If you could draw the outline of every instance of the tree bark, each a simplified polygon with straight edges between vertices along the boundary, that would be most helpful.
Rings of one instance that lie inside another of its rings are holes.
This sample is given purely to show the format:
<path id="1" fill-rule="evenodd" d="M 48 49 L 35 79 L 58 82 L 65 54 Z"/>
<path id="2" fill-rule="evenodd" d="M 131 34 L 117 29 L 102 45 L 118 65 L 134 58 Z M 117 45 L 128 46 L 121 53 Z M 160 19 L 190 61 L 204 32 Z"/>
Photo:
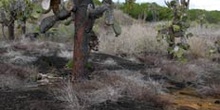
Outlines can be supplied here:
<path id="1" fill-rule="evenodd" d="M 14 30 L 14 21 L 10 22 L 10 23 L 8 27 L 8 30 L 9 40 L 14 40 L 15 39 Z"/>
<path id="2" fill-rule="evenodd" d="M 22 22 L 22 27 L 21 25 L 22 33 L 24 36 L 26 33 L 26 20 L 25 20 L 23 21 Z"/>
<path id="3" fill-rule="evenodd" d="M 14 40 L 15 39 L 14 30 L 15 16 L 15 14 L 12 10 L 10 13 L 10 18 L 8 26 L 8 33 L 9 37 L 8 35 L 9 39 L 10 40 Z"/>
<path id="4" fill-rule="evenodd" d="M 89 54 L 89 50 L 88 46 L 89 40 L 89 31 L 85 31 L 87 30 L 87 26 L 90 25 L 91 21 L 89 19 L 87 11 L 87 7 L 90 2 L 90 0 L 81 0 L 83 1 L 78 0 L 77 2 L 78 2 L 77 6 L 79 6 L 75 12 L 75 27 L 74 44 L 73 62 L 73 72 L 72 79 L 73 81 L 82 79 L 86 77 L 86 65 L 88 60 Z"/>
<path id="5" fill-rule="evenodd" d="M 172 27 L 169 27 L 170 40 L 169 44 L 169 48 L 170 49 L 174 50 L 175 46 L 175 36 L 176 38 L 175 33 Z M 168 51 L 168 58 L 170 59 L 174 59 L 174 52 L 172 52 L 169 50 Z"/>
<path id="6" fill-rule="evenodd" d="M 94 37 L 94 33 L 92 30 L 95 20 L 96 19 L 102 16 L 105 11 L 110 9 L 111 0 L 103 0 L 103 5 L 97 8 L 96 9 L 92 0 L 74 0 L 74 3 L 76 7 L 72 10 L 74 10 L 75 17 L 74 22 L 75 20 L 75 27 L 74 44 L 73 63 L 73 72 L 72 79 L 73 81 L 82 79 L 87 78 L 88 72 L 87 74 L 88 70 L 86 66 L 91 48 L 89 48 L 89 42 L 91 37 Z M 112 23 L 111 20 L 113 19 L 107 20 L 109 22 L 107 23 Z M 110 18 L 111 18 L 112 15 L 111 14 L 107 17 Z"/>
<path id="7" fill-rule="evenodd" d="M 3 37 L 6 41 L 6 35 L 5 34 L 4 27 L 5 27 L 3 23 L 2 26 L 2 31 Z"/>

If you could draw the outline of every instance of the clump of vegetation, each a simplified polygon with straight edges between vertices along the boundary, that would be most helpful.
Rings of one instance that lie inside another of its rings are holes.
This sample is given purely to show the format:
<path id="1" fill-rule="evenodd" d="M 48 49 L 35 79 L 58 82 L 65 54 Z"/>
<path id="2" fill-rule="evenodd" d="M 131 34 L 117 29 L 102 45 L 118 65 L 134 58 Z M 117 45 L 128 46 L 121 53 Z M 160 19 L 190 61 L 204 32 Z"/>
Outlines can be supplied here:
<path id="1" fill-rule="evenodd" d="M 10 40 L 14 40 L 15 38 L 15 31 L 14 33 L 15 28 L 16 20 L 19 28 L 20 27 L 22 31 L 23 34 L 26 34 L 26 23 L 28 20 L 31 21 L 36 20 L 39 16 L 41 12 L 41 8 L 33 2 L 29 0 L 1 0 L 0 3 L 0 10 L 1 8 L 0 15 L 0 24 L 2 24 L 2 29 L 3 37 L 7 38 L 6 37 L 4 33 L 4 27 L 7 27 L 8 29 L 8 36 Z"/>
<path id="2" fill-rule="evenodd" d="M 125 10 L 127 13 L 132 12 L 130 11 L 134 8 L 134 4 L 136 0 L 125 0 Z"/>
<path id="3" fill-rule="evenodd" d="M 216 40 L 214 43 L 214 45 L 213 49 L 210 50 L 211 55 L 213 53 L 220 53 L 220 40 Z"/>
<path id="4" fill-rule="evenodd" d="M 163 26 L 164 28 L 159 30 L 158 33 L 158 37 L 157 35 L 158 41 L 165 39 L 169 45 L 167 51 L 169 55 L 169 58 L 174 59 L 172 58 L 177 58 L 181 60 L 181 61 L 185 60 L 184 55 L 184 51 L 189 49 L 190 46 L 189 45 L 187 42 L 187 38 L 191 37 L 193 35 L 190 33 L 185 32 L 187 31 L 187 30 L 190 26 L 188 20 L 187 12 L 189 7 L 189 0 L 180 0 L 182 1 L 177 0 L 173 0 L 169 2 L 166 2 L 166 5 L 171 9 L 173 13 L 173 17 L 172 22 L 167 28 L 167 26 Z M 180 38 L 180 42 L 176 42 L 176 38 Z"/>
<path id="5" fill-rule="evenodd" d="M 126 3 L 122 4 L 119 3 L 118 5 L 122 11 L 123 10 L 126 13 L 130 15 L 132 17 L 137 19 L 141 17 L 144 18 L 145 14 L 146 16 L 146 21 L 153 21 L 157 20 L 161 21 L 170 20 L 172 19 L 171 14 L 172 16 L 172 12 L 169 8 L 161 6 L 154 2 L 152 3 L 138 3 L 132 2 L 132 4 L 130 10 L 128 11 L 129 7 L 128 9 L 129 3 L 124 2 Z M 205 16 L 203 20 L 208 23 L 212 23 L 214 24 L 219 23 L 220 19 L 220 15 L 219 11 L 215 10 L 216 11 L 208 11 L 201 9 L 190 9 L 188 13 L 189 15 L 189 19 L 192 21 L 196 21 L 201 22 L 199 21 L 198 20 L 199 16 Z M 156 20 L 155 18 L 156 16 Z M 133 0 L 130 0 L 131 1 Z"/>

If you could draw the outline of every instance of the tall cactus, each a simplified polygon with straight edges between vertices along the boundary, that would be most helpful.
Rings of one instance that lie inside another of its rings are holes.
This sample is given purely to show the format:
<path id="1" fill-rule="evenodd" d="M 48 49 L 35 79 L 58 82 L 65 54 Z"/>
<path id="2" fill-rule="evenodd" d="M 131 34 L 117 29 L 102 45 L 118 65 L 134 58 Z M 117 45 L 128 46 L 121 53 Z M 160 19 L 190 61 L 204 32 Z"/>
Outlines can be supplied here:
<path id="1" fill-rule="evenodd" d="M 201 13 L 198 17 L 198 22 L 200 26 L 200 28 L 204 28 L 204 24 L 206 24 L 207 23 L 206 16 L 204 13 Z"/>
<path id="2" fill-rule="evenodd" d="M 15 30 L 15 24 L 17 20 L 18 25 L 21 27 L 23 34 L 26 34 L 26 22 L 29 18 L 29 20 L 33 20 L 37 18 L 38 16 L 37 10 L 35 5 L 32 1 L 28 0 L 0 0 L 0 24 L 2 24 L 2 29 L 4 37 L 6 38 L 4 34 L 4 27 L 8 27 L 8 36 L 10 40 L 14 40 L 15 38 L 14 32 Z"/>
<path id="3" fill-rule="evenodd" d="M 49 9 L 52 8 L 54 15 L 44 19 L 41 24 L 40 27 L 41 32 L 45 32 L 53 26 L 56 22 L 57 21 L 67 19 L 68 17 L 72 17 L 74 21 L 75 28 L 74 43 L 73 62 L 72 80 L 74 81 L 80 79 L 85 78 L 87 73 L 86 69 L 86 65 L 88 60 L 90 50 L 93 49 L 98 44 L 96 36 L 94 32 L 93 31 L 93 26 L 96 19 L 100 17 L 104 14 L 105 16 L 105 23 L 110 26 L 112 26 L 116 34 L 116 36 L 120 35 L 121 31 L 120 27 L 119 26 L 115 20 L 113 14 L 113 4 L 112 0 L 104 0 L 102 1 L 102 5 L 96 8 L 92 0 L 75 0 L 69 1 L 73 4 L 71 8 L 68 9 L 62 6 L 60 6 L 61 4 L 60 0 L 53 0 L 53 2 L 57 1 L 57 3 L 53 3 L 48 0 L 49 2 L 42 1 L 49 4 L 50 5 Z"/>
<path id="4" fill-rule="evenodd" d="M 187 12 L 189 8 L 189 4 L 190 0 L 171 0 L 170 2 L 166 1 L 165 2 L 166 5 L 171 9 L 173 13 L 173 17 L 171 25 L 162 29 L 158 31 L 158 36 L 156 36 L 160 39 L 163 38 L 161 39 L 165 38 L 169 46 L 167 50 L 170 58 L 172 59 L 176 57 L 182 59 L 183 57 L 183 50 L 187 50 L 189 49 L 189 45 L 187 43 L 186 39 L 193 35 L 190 33 L 186 33 L 186 32 L 190 25 L 189 25 Z M 180 43 L 176 43 L 175 39 L 180 37 L 181 41 Z"/>

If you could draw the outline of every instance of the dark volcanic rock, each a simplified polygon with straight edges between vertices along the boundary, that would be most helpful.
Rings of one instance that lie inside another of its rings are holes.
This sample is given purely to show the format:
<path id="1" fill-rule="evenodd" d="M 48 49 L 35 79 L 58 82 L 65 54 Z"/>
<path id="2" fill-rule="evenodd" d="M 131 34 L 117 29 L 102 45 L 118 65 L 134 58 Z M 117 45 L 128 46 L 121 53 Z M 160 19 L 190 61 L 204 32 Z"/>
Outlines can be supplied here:
<path id="1" fill-rule="evenodd" d="M 64 107 L 61 106 L 62 102 L 56 100 L 50 95 L 46 92 L 41 90 L 35 90 L 17 91 L 6 91 L 0 90 L 0 110 L 64 110 Z"/>
<path id="2" fill-rule="evenodd" d="M 217 100 L 213 103 L 217 104 L 220 104 L 220 100 Z"/>
<path id="3" fill-rule="evenodd" d="M 53 55 L 55 56 L 40 56 L 37 61 L 33 62 L 34 65 L 38 67 L 39 71 L 39 72 L 43 73 L 47 73 L 50 72 L 51 69 L 55 69 L 59 71 L 60 72 L 63 68 L 64 70 L 64 68 L 68 61 L 67 59 L 60 57 Z"/>

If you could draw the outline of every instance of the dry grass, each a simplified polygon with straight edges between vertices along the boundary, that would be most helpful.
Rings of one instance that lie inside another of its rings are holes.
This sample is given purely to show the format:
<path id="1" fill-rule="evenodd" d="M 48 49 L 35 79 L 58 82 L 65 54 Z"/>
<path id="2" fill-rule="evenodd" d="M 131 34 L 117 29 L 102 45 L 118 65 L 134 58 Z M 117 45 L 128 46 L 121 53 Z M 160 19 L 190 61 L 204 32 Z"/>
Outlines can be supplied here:
<path id="1" fill-rule="evenodd" d="M 220 84 L 212 84 L 205 86 L 201 86 L 201 87 L 197 89 L 197 92 L 203 96 L 211 96 L 216 98 L 220 98 Z"/>
<path id="2" fill-rule="evenodd" d="M 16 89 L 20 89 L 24 87 L 28 84 L 28 82 L 34 81 L 34 79 L 37 75 L 36 69 L 32 68 L 26 68 L 28 67 L 24 68 L 18 67 L 10 64 L 6 64 L 2 63 L 4 64 L 0 64 L 0 88 L 6 89 L 4 88 Z"/>
<path id="3" fill-rule="evenodd" d="M 110 27 L 101 27 L 103 28 L 96 27 L 96 30 L 100 37 L 100 45 L 99 47 L 102 52 L 113 54 L 136 54 L 142 52 L 150 52 L 161 53 L 165 53 L 167 48 L 167 44 L 165 42 L 159 43 L 156 39 L 157 31 L 156 27 L 157 27 L 162 24 L 164 24 L 167 22 L 147 23 L 142 23 L 135 20 L 128 19 L 126 14 L 125 16 L 121 11 L 116 11 L 117 18 L 122 28 L 122 34 L 117 38 L 114 37 L 113 32 Z M 214 46 L 214 42 L 220 37 L 219 34 L 219 29 L 214 27 L 202 28 L 194 26 L 189 29 L 189 32 L 193 33 L 194 37 L 190 38 L 188 41 L 191 47 L 189 54 L 194 58 L 205 58 L 209 57 L 209 52 L 210 48 Z M 125 24 L 126 20 L 129 20 L 126 22 L 131 22 L 131 24 Z M 124 21 L 118 18 L 122 18 L 126 19 Z"/>
<path id="4" fill-rule="evenodd" d="M 82 101 L 80 101 L 79 96 L 79 95 L 75 90 L 73 87 L 73 84 L 69 82 L 64 82 L 66 83 L 62 83 L 62 88 L 60 89 L 56 89 L 51 92 L 56 95 L 56 98 L 62 101 L 68 102 L 67 103 L 67 104 L 66 108 L 70 110 L 81 110 L 85 109 L 85 107 Z"/>
<path id="5" fill-rule="evenodd" d="M 124 71 L 101 71 L 93 73 L 92 78 L 92 80 L 88 80 L 83 82 L 73 84 L 71 83 L 66 83 L 57 89 L 54 90 L 53 93 L 58 99 L 67 102 L 69 106 L 68 107 L 73 110 L 80 110 L 85 109 L 92 105 L 104 102 L 108 100 L 115 101 L 122 97 L 129 97 L 135 100 L 154 102 L 160 105 L 161 105 L 165 104 L 163 100 L 159 98 L 155 98 L 155 97 L 159 97 L 162 93 L 163 95 L 162 89 L 162 85 L 159 83 L 150 79 L 147 81 L 142 80 L 143 76 L 140 73 L 123 70 Z"/>
<path id="6" fill-rule="evenodd" d="M 192 27 L 188 30 L 194 35 L 193 37 L 189 39 L 189 43 L 191 47 L 190 52 L 194 58 L 208 58 L 209 56 L 209 50 L 214 47 L 214 42 L 216 41 L 218 41 L 216 40 L 220 38 L 219 34 L 220 35 L 219 27 L 211 27 L 209 26 L 208 28 Z"/>
<path id="7" fill-rule="evenodd" d="M 98 20 L 98 25 L 95 26 L 95 30 L 99 37 L 100 42 L 99 49 L 102 53 L 103 52 L 111 54 L 124 54 L 122 53 L 130 54 L 139 53 L 145 51 L 156 52 L 160 52 L 166 50 L 165 46 L 162 44 L 157 42 L 156 37 L 157 31 L 155 28 L 157 25 L 157 23 L 142 23 L 129 17 L 129 16 L 123 13 L 122 11 L 116 10 L 115 13 L 115 18 L 119 23 L 121 26 L 122 30 L 122 34 L 118 37 L 114 37 L 113 31 L 111 27 L 105 26 L 103 23 L 103 19 Z"/>
<path id="8" fill-rule="evenodd" d="M 208 45 L 206 40 L 198 37 L 193 37 L 189 39 L 190 49 L 190 54 L 195 58 L 202 58 L 207 57 L 209 50 L 208 49 Z"/>
<path id="9" fill-rule="evenodd" d="M 19 79 L 15 76 L 0 75 L 0 88 L 3 89 L 14 89 L 23 88 L 24 82 L 20 79 Z"/>
<path id="10" fill-rule="evenodd" d="M 128 26 L 122 26 L 122 34 L 117 38 L 114 37 L 114 35 L 104 30 L 99 30 L 100 36 L 100 47 L 99 45 L 100 51 L 111 54 L 118 54 L 122 53 L 131 54 L 143 52 L 149 51 L 147 52 L 164 52 L 166 49 L 164 45 L 157 42 L 156 37 L 156 30 L 149 24 L 143 24 L 135 23 L 135 24 Z"/>

